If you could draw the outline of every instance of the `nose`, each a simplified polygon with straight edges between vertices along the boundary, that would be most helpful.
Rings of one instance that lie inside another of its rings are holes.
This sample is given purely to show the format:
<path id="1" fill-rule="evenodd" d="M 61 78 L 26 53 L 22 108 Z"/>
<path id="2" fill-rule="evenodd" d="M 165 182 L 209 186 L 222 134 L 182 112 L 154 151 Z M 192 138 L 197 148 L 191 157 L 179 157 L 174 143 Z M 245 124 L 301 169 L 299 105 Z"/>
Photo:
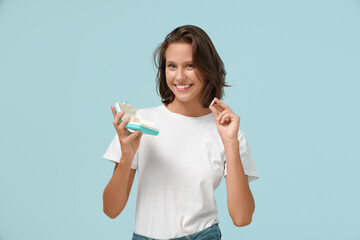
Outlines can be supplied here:
<path id="1" fill-rule="evenodd" d="M 182 68 L 178 68 L 176 73 L 175 80 L 179 81 L 180 82 L 184 80 L 185 80 L 186 76 L 185 75 L 184 69 Z"/>

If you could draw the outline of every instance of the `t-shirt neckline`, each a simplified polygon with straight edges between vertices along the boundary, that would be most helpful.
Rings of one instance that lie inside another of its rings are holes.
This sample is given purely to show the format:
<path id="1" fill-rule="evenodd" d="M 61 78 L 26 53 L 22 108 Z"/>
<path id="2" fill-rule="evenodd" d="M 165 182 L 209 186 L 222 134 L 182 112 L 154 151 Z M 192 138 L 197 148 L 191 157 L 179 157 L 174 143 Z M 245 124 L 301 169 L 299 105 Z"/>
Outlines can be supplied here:
<path id="1" fill-rule="evenodd" d="M 176 113 L 172 112 L 168 109 L 167 108 L 164 104 L 161 104 L 159 107 L 161 111 L 168 115 L 169 116 L 182 120 L 189 121 L 200 121 L 209 120 L 213 118 L 213 113 L 211 113 L 198 117 L 192 117 L 186 116 Z"/>

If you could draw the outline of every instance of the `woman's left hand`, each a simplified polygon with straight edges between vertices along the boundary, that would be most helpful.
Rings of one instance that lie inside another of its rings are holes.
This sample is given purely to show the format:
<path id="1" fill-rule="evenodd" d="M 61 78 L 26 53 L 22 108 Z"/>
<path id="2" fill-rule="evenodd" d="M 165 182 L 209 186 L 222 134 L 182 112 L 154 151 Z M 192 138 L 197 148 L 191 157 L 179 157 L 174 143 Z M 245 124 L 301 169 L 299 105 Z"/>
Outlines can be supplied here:
<path id="1" fill-rule="evenodd" d="M 240 117 L 235 114 L 230 108 L 230 107 L 223 103 L 223 102 L 216 98 L 214 98 L 209 107 L 212 112 L 214 116 L 218 132 L 223 142 L 227 141 L 236 140 L 237 140 L 237 135 L 239 130 L 240 118 Z"/>

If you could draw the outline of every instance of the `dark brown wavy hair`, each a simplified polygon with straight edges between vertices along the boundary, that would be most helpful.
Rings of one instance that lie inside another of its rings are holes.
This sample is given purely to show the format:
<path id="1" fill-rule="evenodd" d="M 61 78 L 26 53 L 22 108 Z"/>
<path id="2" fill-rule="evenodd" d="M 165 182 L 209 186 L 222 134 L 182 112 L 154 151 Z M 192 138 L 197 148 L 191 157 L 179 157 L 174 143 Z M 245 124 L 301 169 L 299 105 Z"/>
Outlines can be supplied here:
<path id="1" fill-rule="evenodd" d="M 165 73 L 166 63 L 165 53 L 168 47 L 172 43 L 188 43 L 192 44 L 193 54 L 193 60 L 195 65 L 201 73 L 205 80 L 202 98 L 202 102 L 204 107 L 208 108 L 212 100 L 216 97 L 221 100 L 225 92 L 224 91 L 223 87 L 229 87 L 232 85 L 227 85 L 225 81 L 226 72 L 223 63 L 214 46 L 211 40 L 204 30 L 196 26 L 190 25 L 185 25 L 175 29 L 166 36 L 165 39 L 154 52 L 154 62 L 157 70 L 156 81 L 156 87 L 157 93 L 162 99 L 161 101 L 167 105 L 174 100 L 175 96 L 167 86 Z"/>

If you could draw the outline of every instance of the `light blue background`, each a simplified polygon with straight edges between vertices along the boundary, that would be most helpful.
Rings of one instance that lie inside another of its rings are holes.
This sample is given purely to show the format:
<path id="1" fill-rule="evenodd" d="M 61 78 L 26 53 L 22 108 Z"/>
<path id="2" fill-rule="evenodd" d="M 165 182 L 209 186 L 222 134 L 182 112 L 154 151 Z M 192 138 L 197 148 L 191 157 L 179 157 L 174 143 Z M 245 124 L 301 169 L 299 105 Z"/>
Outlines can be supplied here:
<path id="1" fill-rule="evenodd" d="M 114 135 L 110 106 L 118 101 L 127 100 L 138 108 L 160 105 L 160 98 L 155 91 L 155 73 L 152 63 L 152 52 L 169 32 L 178 26 L 186 24 L 198 25 L 209 34 L 225 64 L 228 73 L 227 80 L 233 87 L 227 88 L 224 100 L 241 118 L 240 127 L 247 135 L 260 177 L 251 187 L 256 203 L 256 208 L 251 225 L 241 228 L 234 227 L 228 214 L 226 203 L 226 188 L 224 178 L 216 193 L 223 239 L 302 239 L 360 239 L 359 221 L 360 183 L 359 147 L 360 13 L 360 2 L 355 0 L 247 1 L 126 1 L 38 0 L 34 1 L 0 0 L 0 59 L 1 99 L 0 240 L 31 239 L 37 240 L 88 239 L 131 239 L 134 223 L 136 194 L 136 179 L 128 203 L 122 214 L 113 221 L 102 212 L 102 193 L 112 174 L 114 164 L 101 158 Z"/>

